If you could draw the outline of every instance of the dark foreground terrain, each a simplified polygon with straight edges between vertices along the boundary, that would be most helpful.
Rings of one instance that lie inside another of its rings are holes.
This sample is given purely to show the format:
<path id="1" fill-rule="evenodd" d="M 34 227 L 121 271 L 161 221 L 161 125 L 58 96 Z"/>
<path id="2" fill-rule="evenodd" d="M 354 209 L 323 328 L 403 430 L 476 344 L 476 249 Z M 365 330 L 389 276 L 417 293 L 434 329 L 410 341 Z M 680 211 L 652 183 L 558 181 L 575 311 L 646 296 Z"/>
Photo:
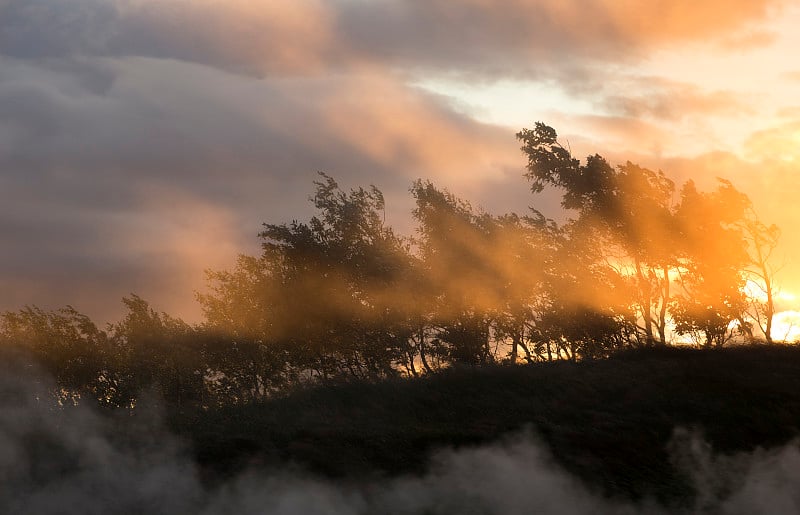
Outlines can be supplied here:
<path id="1" fill-rule="evenodd" d="M 606 495 L 631 499 L 652 498 L 671 504 L 693 496 L 692 482 L 676 461 L 673 446 L 681 428 L 702 438 L 718 456 L 782 445 L 800 435 L 800 347 L 746 347 L 709 351 L 670 348 L 624 353 L 609 360 L 456 370 L 423 379 L 394 381 L 378 384 L 352 384 L 307 390 L 267 403 L 186 414 L 170 414 L 169 427 L 190 442 L 192 452 L 209 482 L 224 479 L 247 468 L 270 469 L 291 465 L 325 477 L 356 480 L 419 473 L 428 465 L 431 453 L 443 448 L 458 448 L 497 441 L 506 435 L 527 431 L 548 448 L 556 464 Z"/>

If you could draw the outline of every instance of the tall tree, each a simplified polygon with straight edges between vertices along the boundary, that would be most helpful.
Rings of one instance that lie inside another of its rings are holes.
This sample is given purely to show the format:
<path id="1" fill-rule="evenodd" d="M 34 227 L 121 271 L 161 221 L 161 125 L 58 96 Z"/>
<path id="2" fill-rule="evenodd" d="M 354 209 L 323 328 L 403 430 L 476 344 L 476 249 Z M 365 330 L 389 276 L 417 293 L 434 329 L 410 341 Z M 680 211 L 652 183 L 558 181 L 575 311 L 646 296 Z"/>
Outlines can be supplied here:
<path id="1" fill-rule="evenodd" d="M 437 329 L 437 337 L 434 341 L 451 362 L 475 365 L 495 361 L 490 342 L 490 328 L 493 314 L 497 308 L 503 295 L 503 280 L 498 275 L 493 254 L 499 251 L 491 238 L 494 222 L 489 214 L 474 212 L 470 204 L 456 197 L 448 191 L 438 189 L 431 183 L 417 180 L 411 189 L 416 201 L 414 216 L 418 222 L 419 250 L 430 292 L 434 295 L 435 318 L 433 322 Z"/>
<path id="2" fill-rule="evenodd" d="M 261 233 L 263 253 L 259 258 L 241 258 L 235 271 L 212 274 L 213 292 L 200 297 L 210 326 L 255 338 L 287 353 L 286 358 L 297 371 L 306 370 L 323 379 L 347 376 L 365 378 L 385 377 L 397 374 L 395 364 L 401 360 L 409 339 L 401 300 L 392 295 L 405 277 L 410 258 L 407 244 L 383 222 L 384 201 L 381 192 L 375 187 L 342 191 L 331 177 L 321 173 L 312 201 L 318 212 L 308 223 L 265 224 Z"/>
<path id="3" fill-rule="evenodd" d="M 755 291 L 751 292 L 747 313 L 749 317 L 757 326 L 768 344 L 773 344 L 772 328 L 776 310 L 775 303 L 776 288 L 775 277 L 779 270 L 773 262 L 774 252 L 777 247 L 780 237 L 780 229 L 774 224 L 768 226 L 761 221 L 752 206 L 748 206 L 745 216 L 741 223 L 742 233 L 747 244 L 749 259 L 748 265 L 745 271 L 749 285 Z M 751 340 L 754 335 L 750 334 Z"/>
<path id="4" fill-rule="evenodd" d="M 509 363 L 516 364 L 522 351 L 525 361 L 532 362 L 537 358 L 532 347 L 541 341 L 541 320 L 544 312 L 549 308 L 552 298 L 552 292 L 548 287 L 553 283 L 550 279 L 558 267 L 557 256 L 562 234 L 556 223 L 537 212 L 532 216 L 520 217 L 514 213 L 495 218 L 492 238 L 494 249 L 493 257 L 497 265 L 498 271 L 496 278 L 502 288 L 500 301 L 495 311 L 494 328 L 495 336 L 502 340 L 510 340 L 511 349 L 507 358 Z"/>
<path id="5" fill-rule="evenodd" d="M 523 142 L 522 149 L 528 159 L 526 175 L 534 192 L 541 192 L 548 185 L 563 190 L 562 206 L 577 213 L 577 222 L 584 230 L 606 238 L 604 252 L 619 265 L 629 266 L 632 270 L 630 277 L 634 284 L 635 303 L 642 323 L 643 341 L 648 344 L 666 343 L 667 306 L 670 295 L 670 269 L 674 260 L 673 251 L 675 233 L 670 206 L 675 185 L 662 171 L 655 172 L 629 162 L 615 168 L 599 155 L 589 156 L 584 164 L 572 156 L 570 151 L 559 143 L 555 130 L 538 122 L 533 130 L 523 129 L 516 137 Z M 613 248 L 620 248 L 620 256 L 614 256 Z"/>
<path id="6" fill-rule="evenodd" d="M 744 292 L 744 270 L 748 262 L 747 246 L 742 233 L 741 224 L 750 202 L 746 195 L 740 192 L 728 181 L 720 179 L 718 189 L 708 193 L 699 192 L 693 181 L 688 181 L 681 190 L 681 201 L 676 211 L 681 243 L 680 283 L 682 290 L 673 303 L 673 311 L 677 333 L 702 335 L 705 346 L 720 346 L 732 338 L 736 329 L 741 332 L 746 304 Z"/>

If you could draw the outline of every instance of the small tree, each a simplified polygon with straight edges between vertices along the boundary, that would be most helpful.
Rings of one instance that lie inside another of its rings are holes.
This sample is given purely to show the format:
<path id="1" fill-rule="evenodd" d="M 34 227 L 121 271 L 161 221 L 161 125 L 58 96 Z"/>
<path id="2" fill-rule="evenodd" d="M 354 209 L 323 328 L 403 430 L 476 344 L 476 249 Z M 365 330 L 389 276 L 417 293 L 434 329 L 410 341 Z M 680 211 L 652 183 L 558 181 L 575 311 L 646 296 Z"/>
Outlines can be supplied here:
<path id="1" fill-rule="evenodd" d="M 17 312 L 7 312 L 0 315 L 0 341 L 5 348 L 15 348 L 31 357 L 35 364 L 54 377 L 58 390 L 53 393 L 60 402 L 76 402 L 83 398 L 97 399 L 101 404 L 113 404 L 115 400 L 114 383 L 115 379 L 110 362 L 110 348 L 107 334 L 100 329 L 87 317 L 70 306 L 49 312 L 36 307 L 27 307 Z"/>
<path id="2" fill-rule="evenodd" d="M 761 221 L 752 206 L 749 206 L 745 217 L 740 224 L 748 248 L 749 262 L 745 272 L 746 276 L 751 287 L 759 290 L 760 294 L 750 295 L 747 312 L 751 319 L 760 330 L 768 344 L 773 344 L 772 331 L 775 312 L 775 277 L 779 270 L 773 263 L 773 255 L 780 238 L 780 229 L 774 224 L 768 226 Z M 749 337 L 753 338 L 752 331 Z"/>
<path id="3" fill-rule="evenodd" d="M 204 395 L 206 368 L 200 347 L 192 328 L 183 321 L 152 309 L 147 301 L 136 295 L 123 298 L 123 302 L 128 310 L 121 321 L 110 326 L 111 338 L 115 351 L 114 362 L 117 370 L 119 395 L 125 404 L 135 404 L 143 390 L 155 389 L 163 400 L 180 406 L 201 401 Z"/>

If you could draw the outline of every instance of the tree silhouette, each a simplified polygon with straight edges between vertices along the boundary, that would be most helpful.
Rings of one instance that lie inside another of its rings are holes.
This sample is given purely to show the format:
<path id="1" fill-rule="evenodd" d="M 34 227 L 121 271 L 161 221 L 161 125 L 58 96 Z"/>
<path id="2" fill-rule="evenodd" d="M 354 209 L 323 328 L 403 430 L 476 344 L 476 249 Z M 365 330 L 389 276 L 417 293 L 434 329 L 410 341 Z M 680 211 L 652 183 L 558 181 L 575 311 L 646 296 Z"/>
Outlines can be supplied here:
<path id="1" fill-rule="evenodd" d="M 558 142 L 555 130 L 538 122 L 533 130 L 523 129 L 517 136 L 528 159 L 526 176 L 531 182 L 533 192 L 541 192 L 547 185 L 563 189 L 562 206 L 577 213 L 575 224 L 581 231 L 606 240 L 599 252 L 631 282 L 631 305 L 635 307 L 640 326 L 637 333 L 644 344 L 666 344 L 669 318 L 673 320 L 678 334 L 703 334 L 706 345 L 721 345 L 734 335 L 733 329 L 752 338 L 750 323 L 744 309 L 747 301 L 743 292 L 743 274 L 749 263 L 751 272 L 769 292 L 765 303 L 757 306 L 752 315 L 764 332 L 770 324 L 774 311 L 771 280 L 766 282 L 762 277 L 774 275 L 764 265 L 775 245 L 777 234 L 749 217 L 750 201 L 729 182 L 721 180 L 717 191 L 701 194 L 691 180 L 682 187 L 680 205 L 673 205 L 674 184 L 662 171 L 655 172 L 629 162 L 613 169 L 600 155 L 589 156 L 584 164 L 572 157 L 570 151 Z M 748 240 L 753 256 L 747 259 Z M 677 282 L 681 293 L 675 293 L 673 285 Z"/>
<path id="2" fill-rule="evenodd" d="M 60 402 L 75 402 L 85 397 L 98 399 L 102 402 L 113 402 L 113 373 L 109 368 L 110 349 L 107 336 L 87 317 L 70 306 L 55 311 L 47 312 L 37 307 L 27 307 L 17 312 L 7 312 L 0 315 L 0 344 L 7 348 L 15 348 L 31 356 L 36 364 L 41 367 L 55 379 L 58 390 L 53 393 Z"/>
<path id="3" fill-rule="evenodd" d="M 152 309 L 147 301 L 136 295 L 122 299 L 128 311 L 120 321 L 110 326 L 111 337 L 115 351 L 114 363 L 117 370 L 117 396 L 126 404 L 136 404 L 140 392 L 147 389 L 155 389 L 163 399 L 180 407 L 188 403 L 201 402 L 205 388 L 205 376 L 206 368 L 193 329 L 183 321 Z"/>
<path id="4" fill-rule="evenodd" d="M 775 277 L 779 270 L 772 262 L 774 252 L 780 239 L 780 229 L 774 224 L 768 226 L 761 221 L 752 206 L 748 206 L 745 216 L 741 223 L 741 228 L 743 236 L 748 245 L 749 257 L 749 262 L 745 272 L 751 287 L 760 290 L 761 295 L 755 294 L 749 298 L 747 313 L 760 330 L 768 344 L 773 344 L 772 329 L 776 310 L 775 305 Z M 748 336 L 753 337 L 752 333 Z"/>
<path id="5" fill-rule="evenodd" d="M 517 363 L 520 351 L 524 352 L 524 359 L 528 362 L 534 361 L 537 357 L 531 348 L 542 343 L 542 317 L 552 304 L 551 278 L 557 274 L 556 256 L 560 245 L 562 233 L 554 222 L 535 212 L 533 216 L 520 217 L 515 214 L 504 215 L 495 219 L 493 230 L 494 256 L 503 272 L 497 279 L 502 287 L 501 298 L 494 315 L 494 333 L 497 338 L 510 340 L 512 346 L 507 361 L 513 364 Z"/>
<path id="6" fill-rule="evenodd" d="M 681 191 L 681 200 L 675 215 L 679 225 L 681 247 L 680 284 L 683 292 L 676 297 L 673 306 L 673 315 L 676 321 L 676 329 L 679 334 L 702 334 L 706 346 L 721 346 L 734 336 L 733 322 L 739 321 L 741 326 L 746 305 L 744 293 L 744 269 L 748 261 L 747 248 L 739 225 L 750 203 L 747 196 L 735 189 L 730 182 L 720 179 L 718 189 L 709 193 L 699 192 L 692 181 L 686 182 Z"/>
<path id="7" fill-rule="evenodd" d="M 565 357 L 574 360 L 585 357 L 599 357 L 619 348 L 630 345 L 636 333 L 634 312 L 631 306 L 631 286 L 627 278 L 607 262 L 605 238 L 596 238 L 596 231 L 577 221 L 572 221 L 562 228 L 555 256 L 556 267 L 546 276 L 547 284 L 545 288 L 548 298 L 539 327 L 538 335 L 540 339 L 538 347 L 545 351 L 548 360 Z"/>
<path id="8" fill-rule="evenodd" d="M 493 246 L 488 242 L 487 226 L 491 223 L 488 216 L 474 213 L 471 206 L 448 192 L 437 189 L 432 183 L 419 180 L 414 183 L 411 190 L 416 202 L 414 217 L 418 222 L 419 250 L 429 291 L 433 294 L 433 304 L 435 312 L 433 323 L 437 330 L 433 341 L 439 355 L 454 363 L 475 364 L 487 363 L 494 360 L 489 343 L 491 312 L 497 298 L 497 277 L 492 274 L 488 257 Z"/>
<path id="9" fill-rule="evenodd" d="M 604 253 L 611 255 L 614 247 L 619 248 L 622 259 L 631 263 L 634 299 L 642 324 L 643 339 L 645 344 L 666 343 L 667 307 L 670 296 L 670 269 L 674 260 L 675 233 L 670 204 L 675 185 L 661 171 L 655 172 L 629 162 L 615 169 L 600 155 L 589 156 L 584 165 L 558 142 L 555 130 L 539 122 L 533 130 L 523 129 L 516 137 L 523 142 L 522 150 L 528 158 L 526 177 L 531 181 L 533 192 L 541 192 L 546 185 L 563 189 L 562 207 L 577 211 L 577 224 L 584 226 L 582 230 L 606 238 Z"/>
<path id="10" fill-rule="evenodd" d="M 675 202 L 675 184 L 665 174 L 629 162 L 614 167 L 596 153 L 581 162 L 559 143 L 555 130 L 539 122 L 517 134 L 528 162 L 526 176 L 534 193 L 550 187 L 560 190 L 567 220 L 559 225 L 534 209 L 529 215 L 487 213 L 428 181 L 416 180 L 411 187 L 417 231 L 413 238 L 398 235 L 385 223 L 383 194 L 375 187 L 342 190 L 333 178 L 321 172 L 310 199 L 316 211 L 309 221 L 262 225 L 260 256 L 239 256 L 232 270 L 208 272 L 209 291 L 197 295 L 206 320 L 196 327 L 154 309 L 136 294 L 122 299 L 128 311 L 121 320 L 101 331 L 89 318 L 70 307 L 49 313 L 33 306 L 0 315 L 0 343 L 7 354 L 23 354 L 56 379 L 55 398 L 62 403 L 93 399 L 106 406 L 135 407 L 145 391 L 154 391 L 173 409 L 262 401 L 298 385 L 356 379 L 372 380 L 432 373 L 453 366 L 604 358 L 625 347 L 665 345 L 676 335 L 687 336 L 703 347 L 718 347 L 737 337 L 753 341 L 756 327 L 771 344 L 776 290 L 772 260 L 780 231 L 759 221 L 749 197 L 721 178 L 714 190 L 702 192 L 691 179 L 682 186 Z M 762 288 L 762 296 L 747 298 L 747 284 Z"/>
<path id="11" fill-rule="evenodd" d="M 213 273 L 210 277 L 214 283 L 212 293 L 201 297 L 209 327 L 259 342 L 285 358 L 292 375 L 308 371 L 325 381 L 343 376 L 371 378 L 397 375 L 396 363 L 403 361 L 410 333 L 401 305 L 390 296 L 405 276 L 409 264 L 408 245 L 383 222 L 384 199 L 378 188 L 343 191 L 331 177 L 321 173 L 312 201 L 318 212 L 308 223 L 265 224 L 261 233 L 263 253 L 259 258 L 241 258 L 234 272 Z"/>

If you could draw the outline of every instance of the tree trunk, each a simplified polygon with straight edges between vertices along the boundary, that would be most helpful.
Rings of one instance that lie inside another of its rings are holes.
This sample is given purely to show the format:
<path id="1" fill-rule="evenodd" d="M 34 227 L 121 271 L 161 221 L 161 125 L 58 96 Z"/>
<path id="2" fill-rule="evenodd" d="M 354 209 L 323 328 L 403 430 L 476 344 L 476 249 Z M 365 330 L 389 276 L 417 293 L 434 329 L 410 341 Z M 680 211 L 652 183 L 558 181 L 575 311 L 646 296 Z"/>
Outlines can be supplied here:
<path id="1" fill-rule="evenodd" d="M 651 309 L 650 287 L 649 282 L 645 284 L 645 278 L 642 269 L 641 263 L 638 257 L 635 260 L 636 275 L 638 283 L 639 300 L 640 308 L 644 323 L 646 345 L 652 346 L 655 340 L 653 334 Z"/>
<path id="2" fill-rule="evenodd" d="M 767 344 L 772 344 L 773 342 L 771 333 L 775 311 L 772 284 L 771 279 L 763 259 L 762 260 L 761 267 L 765 283 L 765 290 L 767 298 L 765 309 L 765 337 Z"/>
<path id="3" fill-rule="evenodd" d="M 669 267 L 665 265 L 662 268 L 663 275 L 662 298 L 659 314 L 658 327 L 660 342 L 663 346 L 667 344 L 666 335 L 666 318 L 667 304 L 669 300 L 670 290 Z"/>
<path id="4" fill-rule="evenodd" d="M 512 338 L 512 349 L 510 359 L 512 365 L 515 365 L 517 363 L 518 355 L 518 347 L 521 346 L 521 339 L 520 334 L 515 332 Z"/>
<path id="5" fill-rule="evenodd" d="M 429 373 L 432 372 L 432 369 L 428 363 L 424 347 L 425 340 L 424 333 L 424 328 L 421 324 L 418 336 L 419 338 L 419 350 L 421 361 L 425 370 Z"/>

